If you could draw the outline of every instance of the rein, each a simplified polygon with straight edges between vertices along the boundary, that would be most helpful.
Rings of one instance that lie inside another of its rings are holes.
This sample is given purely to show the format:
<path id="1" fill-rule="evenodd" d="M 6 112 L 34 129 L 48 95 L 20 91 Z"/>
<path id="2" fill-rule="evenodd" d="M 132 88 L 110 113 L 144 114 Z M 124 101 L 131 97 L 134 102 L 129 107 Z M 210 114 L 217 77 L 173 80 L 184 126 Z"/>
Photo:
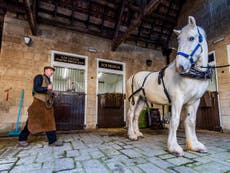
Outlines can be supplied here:
<path id="1" fill-rule="evenodd" d="M 225 64 L 227 65 L 214 66 L 200 66 L 200 68 L 210 68 L 214 69 L 217 68 L 222 68 L 229 67 L 230 65 L 230 64 Z"/>

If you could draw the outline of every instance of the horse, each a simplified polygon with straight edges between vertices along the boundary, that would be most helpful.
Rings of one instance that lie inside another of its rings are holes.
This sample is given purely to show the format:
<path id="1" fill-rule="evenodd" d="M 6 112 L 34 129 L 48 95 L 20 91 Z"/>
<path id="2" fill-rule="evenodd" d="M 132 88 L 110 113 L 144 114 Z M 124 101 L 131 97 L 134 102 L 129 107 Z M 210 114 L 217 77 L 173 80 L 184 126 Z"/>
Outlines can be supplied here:
<path id="1" fill-rule="evenodd" d="M 186 112 L 186 117 L 184 122 L 186 141 L 186 150 L 207 153 L 207 148 L 197 138 L 195 129 L 196 123 L 196 114 L 201 98 L 207 89 L 209 84 L 209 80 L 211 77 L 211 71 L 208 67 L 208 49 L 205 31 L 200 27 L 196 25 L 196 21 L 194 17 L 190 16 L 188 18 L 188 24 L 180 30 L 174 30 L 177 36 L 178 42 L 178 48 L 176 58 L 166 67 L 159 72 L 143 71 L 138 72 L 130 77 L 127 81 L 127 95 L 130 101 L 127 116 L 128 134 L 128 138 L 132 140 L 138 140 L 139 137 L 143 137 L 143 135 L 140 131 L 138 125 L 138 121 L 140 113 L 144 106 L 150 103 L 165 105 L 171 104 L 171 114 L 167 144 L 167 148 L 168 152 L 178 156 L 183 156 L 184 152 L 182 148 L 178 143 L 177 138 L 177 132 L 182 108 L 184 105 Z"/>

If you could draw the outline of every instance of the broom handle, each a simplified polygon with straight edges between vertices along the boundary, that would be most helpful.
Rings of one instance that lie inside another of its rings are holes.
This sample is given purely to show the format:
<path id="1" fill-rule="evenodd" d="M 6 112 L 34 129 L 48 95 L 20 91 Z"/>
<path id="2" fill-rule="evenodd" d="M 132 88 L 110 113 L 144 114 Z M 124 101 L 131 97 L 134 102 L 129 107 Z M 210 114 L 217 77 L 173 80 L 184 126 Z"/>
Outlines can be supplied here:
<path id="1" fill-rule="evenodd" d="M 20 100 L 18 112 L 16 124 L 16 131 L 18 131 L 18 129 L 20 117 L 22 107 L 24 95 L 24 89 L 22 89 L 21 96 L 20 95 Z"/>

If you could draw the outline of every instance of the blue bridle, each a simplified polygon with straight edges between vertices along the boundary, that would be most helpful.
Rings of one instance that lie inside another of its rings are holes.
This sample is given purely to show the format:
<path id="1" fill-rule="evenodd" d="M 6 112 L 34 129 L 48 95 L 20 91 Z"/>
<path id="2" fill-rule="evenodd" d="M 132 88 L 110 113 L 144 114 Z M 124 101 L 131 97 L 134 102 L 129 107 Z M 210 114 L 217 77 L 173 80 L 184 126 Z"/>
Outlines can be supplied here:
<path id="1" fill-rule="evenodd" d="M 198 60 L 198 58 L 195 62 L 193 59 L 194 54 L 195 54 L 198 49 L 201 48 L 201 52 L 202 54 L 203 50 L 200 43 L 203 42 L 203 37 L 200 32 L 198 28 L 197 29 L 198 33 L 199 37 L 198 35 L 199 39 L 199 42 L 191 53 L 189 54 L 182 52 L 177 52 L 177 55 L 181 55 L 182 56 L 190 61 L 192 67 L 195 66 L 195 65 Z"/>

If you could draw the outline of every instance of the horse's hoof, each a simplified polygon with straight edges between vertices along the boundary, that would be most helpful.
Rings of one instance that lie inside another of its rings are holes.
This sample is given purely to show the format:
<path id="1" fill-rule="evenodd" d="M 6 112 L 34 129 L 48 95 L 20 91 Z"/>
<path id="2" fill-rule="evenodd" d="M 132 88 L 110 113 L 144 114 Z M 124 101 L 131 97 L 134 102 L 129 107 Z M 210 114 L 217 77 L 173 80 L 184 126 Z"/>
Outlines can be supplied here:
<path id="1" fill-rule="evenodd" d="M 196 151 L 203 154 L 205 154 L 209 152 L 205 149 L 201 149 L 201 150 Z"/>
<path id="2" fill-rule="evenodd" d="M 201 143 L 196 143 L 196 145 L 192 145 L 194 146 L 188 144 L 187 142 L 186 145 L 186 150 L 188 150 L 200 153 L 207 153 L 207 148 Z"/>
<path id="3" fill-rule="evenodd" d="M 178 157 L 184 156 L 184 152 L 182 148 L 178 145 L 174 145 L 174 147 L 170 147 L 168 148 L 168 152 Z"/>
<path id="4" fill-rule="evenodd" d="M 143 134 L 142 136 L 138 136 L 138 138 L 144 138 Z"/>
<path id="5" fill-rule="evenodd" d="M 139 138 L 144 138 L 144 135 L 140 132 L 135 134 L 137 135 L 136 136 Z"/>
<path id="6" fill-rule="evenodd" d="M 139 139 L 137 138 L 128 138 L 132 141 L 137 141 Z"/>
<path id="7" fill-rule="evenodd" d="M 184 152 L 180 153 L 180 152 L 173 151 L 175 152 L 172 152 L 170 153 L 177 157 L 181 157 L 184 156 Z"/>
<path id="8" fill-rule="evenodd" d="M 129 136 L 129 139 L 133 141 L 139 140 L 138 139 L 138 137 L 136 136 L 131 136 L 133 137 Z"/>

